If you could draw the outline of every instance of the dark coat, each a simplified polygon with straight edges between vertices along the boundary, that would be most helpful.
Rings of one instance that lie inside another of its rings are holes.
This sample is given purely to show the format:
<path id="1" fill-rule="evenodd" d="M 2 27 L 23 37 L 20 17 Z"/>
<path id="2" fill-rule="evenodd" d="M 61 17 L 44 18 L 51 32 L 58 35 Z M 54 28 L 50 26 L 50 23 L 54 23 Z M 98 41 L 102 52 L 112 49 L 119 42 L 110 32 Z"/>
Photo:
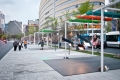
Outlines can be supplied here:
<path id="1" fill-rule="evenodd" d="M 41 45 L 41 47 L 44 47 L 44 42 L 42 41 L 37 45 Z"/>
<path id="2" fill-rule="evenodd" d="M 18 46 L 19 43 L 16 41 L 14 41 L 13 46 Z"/>

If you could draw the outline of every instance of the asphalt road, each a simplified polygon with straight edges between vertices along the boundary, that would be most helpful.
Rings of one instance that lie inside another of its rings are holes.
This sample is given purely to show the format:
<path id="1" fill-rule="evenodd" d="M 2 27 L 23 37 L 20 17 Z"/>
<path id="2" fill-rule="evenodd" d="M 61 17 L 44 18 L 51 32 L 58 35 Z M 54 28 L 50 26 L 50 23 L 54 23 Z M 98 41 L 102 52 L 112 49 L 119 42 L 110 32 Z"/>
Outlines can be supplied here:
<path id="1" fill-rule="evenodd" d="M 118 48 L 106 48 L 105 47 L 104 52 L 109 53 L 116 54 L 120 54 L 120 49 Z M 92 50 L 92 48 L 88 48 L 88 50 Z M 102 49 L 99 49 L 99 53 L 101 50 Z M 96 51 L 97 51 L 97 49 L 93 49 Z"/>
<path id="2" fill-rule="evenodd" d="M 118 48 L 110 48 L 108 47 L 104 49 L 104 52 L 109 53 L 116 54 L 120 54 L 120 49 Z M 61 44 L 63 48 L 65 45 L 64 43 Z M 91 50 L 92 52 L 92 48 L 88 48 L 87 50 Z M 93 50 L 97 51 L 97 49 L 95 49 Z M 67 46 L 68 48 L 68 43 Z M 99 51 L 100 53 L 100 48 Z M 73 48 L 72 46 L 71 48 Z"/>
<path id="3" fill-rule="evenodd" d="M 0 60 L 8 53 L 13 46 L 12 44 L 14 43 L 11 42 L 7 42 L 7 44 L 4 43 L 0 41 Z"/>

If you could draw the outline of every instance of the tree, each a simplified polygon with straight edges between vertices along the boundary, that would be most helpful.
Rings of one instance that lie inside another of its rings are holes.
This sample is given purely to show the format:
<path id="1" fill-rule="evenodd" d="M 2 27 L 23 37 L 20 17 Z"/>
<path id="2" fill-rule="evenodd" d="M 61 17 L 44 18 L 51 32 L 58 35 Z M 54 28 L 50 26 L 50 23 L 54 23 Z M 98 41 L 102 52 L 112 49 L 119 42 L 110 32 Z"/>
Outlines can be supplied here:
<path id="1" fill-rule="evenodd" d="M 79 6 L 78 9 L 77 8 L 79 15 L 85 14 L 87 11 L 92 10 L 93 10 L 94 4 L 90 4 L 90 1 L 86 1 L 85 3 L 80 4 L 80 8 Z M 84 34 L 84 25 L 81 25 L 81 29 L 78 30 L 82 30 Z"/>
<path id="2" fill-rule="evenodd" d="M 34 34 L 34 33 L 36 30 L 34 26 L 28 26 L 28 33 L 27 31 L 26 35 L 33 34 Z"/>
<path id="3" fill-rule="evenodd" d="M 107 26 L 106 24 L 105 29 L 107 33 L 111 31 L 111 23 L 109 22 L 107 22 Z"/>
<path id="4" fill-rule="evenodd" d="M 80 7 L 78 7 L 78 11 L 80 15 L 85 14 L 87 11 L 92 10 L 93 10 L 94 4 L 90 4 L 90 1 L 86 1 L 85 3 L 80 4 Z"/>
<path id="5" fill-rule="evenodd" d="M 58 19 L 54 17 L 49 17 L 49 22 L 51 22 L 51 26 L 52 30 L 53 30 L 57 31 L 58 23 Z M 54 32 L 54 36 L 53 40 L 55 43 L 55 50 L 56 52 L 56 47 L 57 39 L 56 32 Z"/>
<path id="6" fill-rule="evenodd" d="M 72 14 L 68 11 L 67 11 L 63 13 L 63 17 L 60 17 L 59 20 L 60 25 L 61 29 L 60 33 L 62 34 L 60 35 L 64 35 L 65 33 L 65 21 L 68 21 L 70 18 L 70 14 Z M 70 29 L 68 27 L 68 23 L 67 26 L 67 34 L 69 34 L 70 33 Z M 71 38 L 69 37 L 71 36 L 67 35 L 68 37 L 69 40 Z"/>

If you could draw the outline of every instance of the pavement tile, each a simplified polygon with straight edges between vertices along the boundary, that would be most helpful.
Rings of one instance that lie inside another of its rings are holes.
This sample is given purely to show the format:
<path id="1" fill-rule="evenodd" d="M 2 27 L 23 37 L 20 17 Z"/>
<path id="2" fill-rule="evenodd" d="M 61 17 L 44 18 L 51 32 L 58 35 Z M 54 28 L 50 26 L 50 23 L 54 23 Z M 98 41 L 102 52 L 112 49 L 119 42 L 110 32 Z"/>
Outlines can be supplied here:
<path id="1" fill-rule="evenodd" d="M 101 72 L 90 73 L 86 74 L 75 75 L 69 76 L 63 76 L 56 71 L 44 62 L 43 60 L 54 59 L 63 59 L 63 58 L 65 55 L 66 52 L 68 54 L 68 51 L 65 52 L 65 50 L 61 49 L 58 50 L 58 48 L 56 51 L 52 49 L 53 50 L 29 50 L 32 48 L 39 48 L 39 46 L 35 45 L 28 45 L 28 49 L 21 48 L 23 49 L 20 51 L 13 51 L 13 49 L 11 49 L 8 53 L 0 62 L 0 80 L 120 80 L 120 69 L 116 70 L 113 70 L 101 73 Z M 95 55 L 93 55 L 80 53 L 80 52 L 71 51 L 70 55 L 68 55 L 70 58 L 81 57 L 90 57 Z M 45 48 L 47 48 L 46 46 Z"/>

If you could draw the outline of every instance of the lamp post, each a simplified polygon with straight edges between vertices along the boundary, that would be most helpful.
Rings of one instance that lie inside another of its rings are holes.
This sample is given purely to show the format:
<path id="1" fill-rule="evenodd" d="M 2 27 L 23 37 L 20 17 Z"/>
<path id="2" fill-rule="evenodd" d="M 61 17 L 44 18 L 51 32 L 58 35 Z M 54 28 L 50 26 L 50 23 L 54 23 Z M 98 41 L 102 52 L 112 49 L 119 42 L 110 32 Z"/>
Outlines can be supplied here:
<path id="1" fill-rule="evenodd" d="M 57 34 L 58 36 L 58 43 L 57 41 L 58 45 L 58 50 L 59 48 L 59 29 Z"/>

